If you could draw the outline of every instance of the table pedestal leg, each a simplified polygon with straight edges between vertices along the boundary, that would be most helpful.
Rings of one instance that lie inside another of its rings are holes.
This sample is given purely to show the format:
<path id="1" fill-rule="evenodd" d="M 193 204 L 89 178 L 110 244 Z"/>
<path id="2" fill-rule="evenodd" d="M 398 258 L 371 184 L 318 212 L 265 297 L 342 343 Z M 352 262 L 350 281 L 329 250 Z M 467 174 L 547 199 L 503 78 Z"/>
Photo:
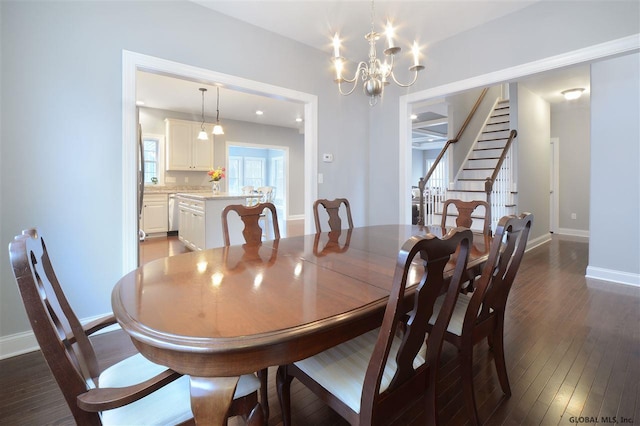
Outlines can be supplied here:
<path id="1" fill-rule="evenodd" d="M 191 407 L 196 424 L 207 425 L 226 425 L 227 414 L 233 398 L 239 377 L 198 377 L 190 376 L 190 383 Z"/>

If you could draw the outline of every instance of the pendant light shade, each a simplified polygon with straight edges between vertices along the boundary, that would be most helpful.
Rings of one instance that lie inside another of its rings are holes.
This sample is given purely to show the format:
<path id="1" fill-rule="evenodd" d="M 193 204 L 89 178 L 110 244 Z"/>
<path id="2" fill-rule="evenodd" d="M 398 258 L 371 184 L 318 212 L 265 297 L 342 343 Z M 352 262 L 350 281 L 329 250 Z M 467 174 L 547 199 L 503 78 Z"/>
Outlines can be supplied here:
<path id="1" fill-rule="evenodd" d="M 202 117 L 201 125 L 201 129 L 197 137 L 198 140 L 208 140 L 208 136 L 206 130 L 205 132 L 204 124 L 205 120 L 204 115 L 204 95 L 207 90 L 206 88 L 199 88 L 199 89 L 202 93 L 202 112 L 201 119 Z"/>
<path id="2" fill-rule="evenodd" d="M 219 93 L 219 87 L 217 87 L 217 109 L 216 124 L 213 129 L 213 135 L 223 135 L 224 131 L 219 121 L 219 102 L 220 98 Z"/>

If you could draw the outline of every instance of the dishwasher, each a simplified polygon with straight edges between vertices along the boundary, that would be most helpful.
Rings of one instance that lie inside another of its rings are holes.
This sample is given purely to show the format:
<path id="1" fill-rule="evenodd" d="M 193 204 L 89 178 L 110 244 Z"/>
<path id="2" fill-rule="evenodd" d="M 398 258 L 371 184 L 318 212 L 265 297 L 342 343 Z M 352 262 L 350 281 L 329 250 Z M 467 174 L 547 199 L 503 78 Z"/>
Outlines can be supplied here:
<path id="1" fill-rule="evenodd" d="M 169 228 L 169 232 L 178 232 L 179 212 L 179 205 L 178 200 L 175 194 L 169 194 L 168 199 L 168 212 Z"/>

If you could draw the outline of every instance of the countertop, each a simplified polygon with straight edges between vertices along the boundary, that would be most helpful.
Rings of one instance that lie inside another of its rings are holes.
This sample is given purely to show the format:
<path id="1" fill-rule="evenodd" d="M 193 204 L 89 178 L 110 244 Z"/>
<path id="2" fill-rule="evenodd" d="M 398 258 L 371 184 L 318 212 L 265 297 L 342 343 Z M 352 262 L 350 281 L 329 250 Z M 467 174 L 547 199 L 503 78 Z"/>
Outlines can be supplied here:
<path id="1" fill-rule="evenodd" d="M 186 193 L 202 193 L 211 192 L 212 188 L 209 186 L 169 186 L 153 185 L 149 185 L 144 188 L 144 194 L 163 194 Z"/>
<path id="2" fill-rule="evenodd" d="M 206 192 L 180 192 L 176 193 L 176 197 L 182 198 L 193 199 L 201 201 L 210 200 L 234 200 L 251 198 L 260 197 L 263 195 L 259 194 L 254 195 L 242 194 L 237 194 L 221 193 L 216 195 L 212 194 L 211 188 Z"/>

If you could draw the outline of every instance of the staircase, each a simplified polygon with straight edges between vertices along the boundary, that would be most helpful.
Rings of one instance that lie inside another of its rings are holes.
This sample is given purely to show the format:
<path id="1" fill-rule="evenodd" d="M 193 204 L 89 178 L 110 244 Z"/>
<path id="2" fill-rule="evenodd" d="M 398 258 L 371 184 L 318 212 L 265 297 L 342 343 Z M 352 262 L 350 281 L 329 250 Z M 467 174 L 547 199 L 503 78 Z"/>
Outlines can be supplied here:
<path id="1" fill-rule="evenodd" d="M 515 198 L 516 194 L 512 189 L 512 157 L 509 148 L 512 140 L 516 133 L 510 129 L 509 100 L 497 100 L 491 113 L 487 119 L 479 136 L 469 153 L 463 166 L 458 173 L 454 181 L 453 188 L 447 189 L 443 197 L 434 198 L 430 211 L 434 212 L 431 218 L 431 223 L 441 223 L 442 202 L 446 199 L 460 199 L 465 201 L 478 200 L 487 200 L 491 206 L 492 226 L 493 230 L 501 217 L 508 214 L 515 214 L 516 206 Z M 484 225 L 483 220 L 483 212 L 479 212 L 478 216 L 474 218 L 472 229 L 481 231 Z M 455 226 L 455 218 L 452 216 L 450 224 L 448 219 L 447 226 Z M 506 157 L 502 157 L 506 150 Z"/>

